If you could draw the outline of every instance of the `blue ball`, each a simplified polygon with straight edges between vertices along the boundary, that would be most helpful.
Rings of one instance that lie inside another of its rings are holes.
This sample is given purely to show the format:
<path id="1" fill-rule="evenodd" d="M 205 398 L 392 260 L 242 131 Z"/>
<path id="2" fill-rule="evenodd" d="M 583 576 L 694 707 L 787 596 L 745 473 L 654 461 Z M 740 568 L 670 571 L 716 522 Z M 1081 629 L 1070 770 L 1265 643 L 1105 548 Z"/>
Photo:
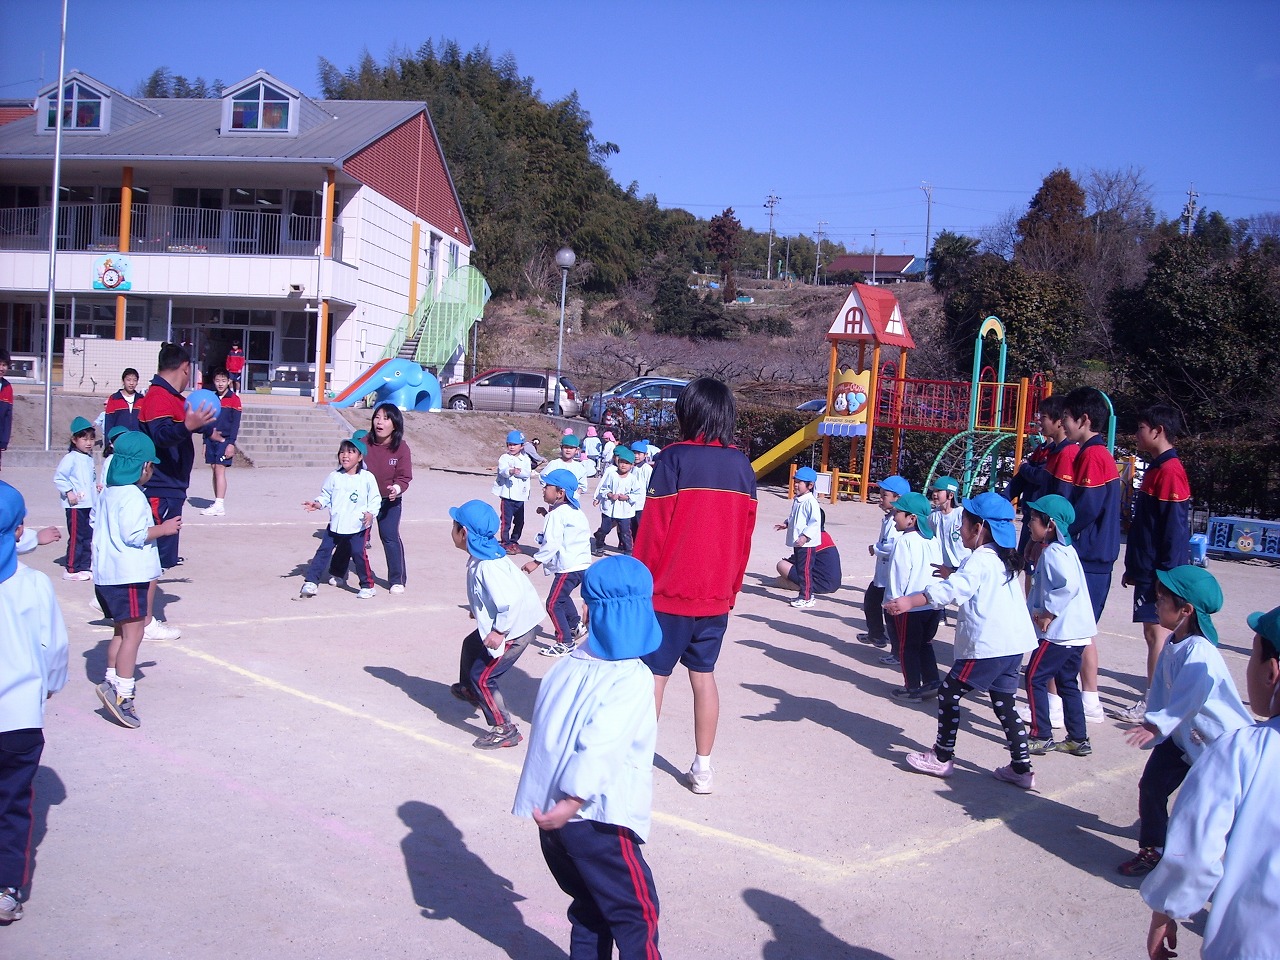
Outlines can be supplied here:
<path id="1" fill-rule="evenodd" d="M 198 410 L 203 407 L 211 407 L 215 418 L 221 413 L 221 403 L 216 393 L 207 389 L 198 389 L 190 393 L 186 400 L 186 411 Z"/>

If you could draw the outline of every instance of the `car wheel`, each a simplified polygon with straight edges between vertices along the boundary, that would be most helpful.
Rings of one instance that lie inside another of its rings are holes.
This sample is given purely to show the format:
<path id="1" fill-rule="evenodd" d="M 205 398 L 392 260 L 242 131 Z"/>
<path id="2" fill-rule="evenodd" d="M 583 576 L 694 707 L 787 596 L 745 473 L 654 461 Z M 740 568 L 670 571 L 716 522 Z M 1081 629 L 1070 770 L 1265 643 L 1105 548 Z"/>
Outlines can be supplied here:
<path id="1" fill-rule="evenodd" d="M 471 404 L 468 398 L 463 395 L 459 395 L 450 399 L 448 405 L 451 409 L 463 411 L 471 409 Z"/>
<path id="2" fill-rule="evenodd" d="M 557 416 L 562 416 L 563 412 L 561 408 L 556 407 L 554 403 L 549 402 L 543 405 L 541 412 L 548 415 Z"/>

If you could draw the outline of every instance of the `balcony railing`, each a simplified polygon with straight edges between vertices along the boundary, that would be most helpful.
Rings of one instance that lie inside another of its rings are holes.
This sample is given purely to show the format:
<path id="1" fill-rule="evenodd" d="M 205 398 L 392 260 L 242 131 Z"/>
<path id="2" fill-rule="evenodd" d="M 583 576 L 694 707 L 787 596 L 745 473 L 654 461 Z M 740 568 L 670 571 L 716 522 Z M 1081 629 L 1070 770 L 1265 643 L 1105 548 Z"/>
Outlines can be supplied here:
<path id="1" fill-rule="evenodd" d="M 206 255 L 314 257 L 321 255 L 322 218 L 256 210 L 192 208 L 133 203 L 131 212 L 129 252 Z M 94 252 L 119 250 L 121 204 L 73 204 L 59 206 L 57 242 L 58 250 Z M 47 250 L 49 246 L 51 211 L 50 207 L 0 208 L 0 250 Z M 342 261 L 342 226 L 334 224 L 333 259 Z"/>

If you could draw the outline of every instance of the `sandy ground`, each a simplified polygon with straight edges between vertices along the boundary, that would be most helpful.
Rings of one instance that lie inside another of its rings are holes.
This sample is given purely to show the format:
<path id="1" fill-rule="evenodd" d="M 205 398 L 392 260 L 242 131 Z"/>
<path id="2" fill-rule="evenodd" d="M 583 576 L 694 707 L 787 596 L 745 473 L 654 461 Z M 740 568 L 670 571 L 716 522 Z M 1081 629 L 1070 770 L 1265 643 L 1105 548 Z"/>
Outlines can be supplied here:
<path id="1" fill-rule="evenodd" d="M 566 900 L 542 864 L 533 824 L 508 814 L 525 746 L 490 754 L 470 747 L 483 721 L 448 693 L 468 619 L 462 603 L 464 558 L 449 541 L 446 507 L 490 493 L 488 477 L 463 471 L 422 472 L 405 500 L 410 591 L 359 602 L 352 592 L 326 587 L 311 601 L 294 602 L 318 526 L 299 506 L 323 481 L 315 471 L 236 469 L 231 476 L 226 518 L 204 518 L 208 480 L 197 473 L 181 545 L 188 562 L 161 579 L 163 614 L 184 632 L 178 642 L 143 644 L 138 702 L 143 727 L 129 731 L 108 721 L 94 696 L 111 628 L 92 617 L 87 584 L 61 581 L 57 546 L 43 547 L 27 561 L 53 577 L 72 639 L 70 682 L 48 705 L 45 760 L 37 781 L 36 859 L 26 918 L 0 931 L 0 956 L 33 960 L 125 953 L 135 958 L 553 958 L 567 955 Z M 990 777 L 1008 758 L 991 711 L 975 703 L 964 717 L 956 776 L 943 782 L 911 772 L 902 757 L 934 739 L 934 706 L 898 704 L 886 695 L 901 678 L 877 662 L 879 651 L 853 641 L 879 511 L 872 505 L 840 504 L 829 510 L 829 528 L 844 556 L 844 588 L 810 610 L 793 610 L 771 583 L 783 538 L 771 530 L 789 506 L 779 490 L 763 490 L 752 559 L 717 676 L 722 698 L 714 794 L 695 797 L 679 781 L 693 754 L 689 687 L 678 672 L 669 687 L 655 762 L 654 831 L 646 850 L 662 899 L 662 948 L 670 958 L 1140 957 L 1148 916 L 1135 887 L 1113 870 L 1135 848 L 1136 784 L 1145 754 L 1124 744 L 1118 723 L 1095 725 L 1091 759 L 1054 755 L 1037 760 L 1037 790 L 1023 793 Z M 1213 562 L 1226 591 L 1222 651 L 1242 684 L 1249 611 L 1277 603 L 1280 573 L 1268 566 Z M 1128 703 L 1143 670 L 1143 653 L 1118 575 L 1101 637 L 1104 703 Z M 509 706 L 526 727 L 538 681 L 552 662 L 529 651 L 503 683 Z M 31 524 L 62 522 L 46 469 L 3 471 L 28 497 Z M 1196 956 L 1203 917 L 1182 935 L 1182 956 Z M 952 630 L 942 628 L 938 652 L 946 664 Z"/>

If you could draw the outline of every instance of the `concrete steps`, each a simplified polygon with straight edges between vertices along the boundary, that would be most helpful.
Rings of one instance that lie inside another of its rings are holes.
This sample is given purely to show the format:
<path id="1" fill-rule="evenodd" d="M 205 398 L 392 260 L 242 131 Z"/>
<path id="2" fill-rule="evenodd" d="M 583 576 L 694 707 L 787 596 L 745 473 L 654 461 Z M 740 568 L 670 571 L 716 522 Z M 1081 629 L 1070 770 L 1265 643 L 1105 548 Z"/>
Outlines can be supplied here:
<path id="1" fill-rule="evenodd" d="M 335 468 L 338 443 L 353 431 L 330 407 L 261 405 L 246 403 L 243 411 L 239 435 L 238 452 L 255 467 L 265 468 L 276 467 Z"/>

